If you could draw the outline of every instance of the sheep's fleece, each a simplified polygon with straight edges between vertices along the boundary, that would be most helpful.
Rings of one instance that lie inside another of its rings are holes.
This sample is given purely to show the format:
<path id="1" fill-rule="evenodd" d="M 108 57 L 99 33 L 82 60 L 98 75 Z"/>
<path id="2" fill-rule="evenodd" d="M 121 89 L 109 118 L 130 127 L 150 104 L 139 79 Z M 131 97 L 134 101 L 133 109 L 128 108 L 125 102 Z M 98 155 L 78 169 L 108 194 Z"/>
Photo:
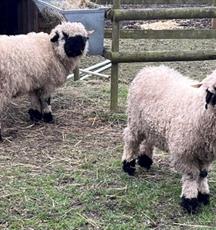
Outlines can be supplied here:
<path id="1" fill-rule="evenodd" d="M 171 153 L 171 161 L 176 170 L 183 174 L 182 181 L 182 205 L 184 209 L 191 213 L 195 213 L 200 205 L 209 203 L 209 189 L 207 180 L 207 176 L 210 166 L 216 155 L 216 110 L 215 106 L 216 102 L 216 71 L 205 78 L 202 82 L 198 83 L 183 76 L 178 72 L 168 67 L 162 65 L 158 67 L 147 67 L 141 70 L 133 81 L 129 89 L 128 104 L 128 121 L 127 126 L 124 131 L 124 152 L 122 158 L 124 171 L 132 175 L 135 173 L 135 164 L 137 163 L 144 168 L 149 169 L 152 163 L 153 147 L 157 147 L 162 150 Z"/>
<path id="2" fill-rule="evenodd" d="M 63 23 L 55 27 L 50 34 L 44 33 L 35 33 L 33 32 L 26 35 L 6 36 L 7 35 L 0 36 L 0 111 L 2 111 L 5 105 L 14 97 L 25 94 L 29 94 L 30 96 L 32 106 L 29 111 L 30 117 L 34 122 L 42 119 L 47 122 L 51 122 L 52 118 L 50 102 L 50 95 L 56 87 L 61 86 L 65 81 L 68 74 L 77 66 L 82 55 L 86 53 L 88 45 L 88 38 L 90 34 L 81 23 L 62 22 Z"/>

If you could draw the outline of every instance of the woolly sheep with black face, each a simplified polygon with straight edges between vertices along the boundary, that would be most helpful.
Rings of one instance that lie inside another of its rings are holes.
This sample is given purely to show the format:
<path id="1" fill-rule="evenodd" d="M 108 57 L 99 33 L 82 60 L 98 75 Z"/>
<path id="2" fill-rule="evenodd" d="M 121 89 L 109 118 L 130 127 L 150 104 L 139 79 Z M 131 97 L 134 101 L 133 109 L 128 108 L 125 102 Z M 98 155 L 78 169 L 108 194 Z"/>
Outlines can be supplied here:
<path id="1" fill-rule="evenodd" d="M 74 70 L 79 63 L 82 56 L 85 55 L 88 49 L 88 39 L 91 33 L 86 30 L 83 24 L 79 23 L 63 22 L 63 23 L 55 27 L 50 34 L 44 33 L 30 33 L 26 35 L 6 36 L 0 36 L 0 113 L 13 96 L 14 97 L 25 94 L 29 94 L 31 102 L 31 107 L 29 110 L 30 119 L 35 122 L 42 120 L 46 122 L 52 122 L 53 120 L 51 105 L 51 93 L 58 87 L 64 84 L 68 75 Z M 1 122 L 0 124 L 0 131 L 1 129 Z"/>
<path id="2" fill-rule="evenodd" d="M 128 121 L 127 126 L 124 131 L 124 150 L 122 158 L 123 168 L 129 175 L 134 175 L 136 163 L 149 170 L 153 162 L 153 148 L 156 147 L 171 154 L 171 165 L 182 175 L 182 182 L 181 205 L 188 213 L 196 213 L 201 205 L 205 205 L 209 203 L 209 194 L 210 194 L 207 176 L 213 162 L 216 158 L 216 136 L 215 132 L 216 128 L 216 70 L 201 82 L 196 82 L 187 78 L 171 68 L 162 65 L 158 67 L 154 66 L 146 67 L 139 72 L 131 84 L 129 91 L 128 102 Z"/>
<path id="3" fill-rule="evenodd" d="M 54 45 L 55 50 L 58 55 L 63 59 L 67 57 L 69 58 L 73 58 L 81 55 L 85 55 L 87 53 L 88 49 L 88 43 L 89 35 L 93 32 L 87 32 L 83 26 L 79 23 L 73 23 L 73 29 L 71 29 L 71 23 L 65 23 L 62 25 L 60 25 L 55 28 L 51 33 L 51 41 Z"/>

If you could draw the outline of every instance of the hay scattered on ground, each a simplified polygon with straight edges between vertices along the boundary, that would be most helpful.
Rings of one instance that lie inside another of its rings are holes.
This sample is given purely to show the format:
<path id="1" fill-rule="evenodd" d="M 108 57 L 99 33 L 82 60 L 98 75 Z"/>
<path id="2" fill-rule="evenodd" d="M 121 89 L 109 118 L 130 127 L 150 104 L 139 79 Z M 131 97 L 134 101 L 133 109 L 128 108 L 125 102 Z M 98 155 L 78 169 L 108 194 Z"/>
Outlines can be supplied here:
<path id="1" fill-rule="evenodd" d="M 154 22 L 147 24 L 143 24 L 137 25 L 141 28 L 139 29 L 152 29 L 152 30 L 173 29 L 182 28 L 183 30 L 183 27 L 178 23 L 174 20 L 171 20 L 167 21 L 160 21 Z"/>
<path id="2" fill-rule="evenodd" d="M 51 30 L 53 28 L 59 24 L 66 20 L 63 15 L 56 10 L 53 9 L 49 7 L 46 7 L 41 11 L 40 16 L 40 31 L 43 31 L 49 33 Z M 61 9 L 66 10 L 83 8 L 92 7 L 89 5 L 89 0 L 65 0 L 59 1 L 55 0 L 51 0 L 50 3 L 55 6 Z"/>
<path id="3" fill-rule="evenodd" d="M 119 124 L 107 121 L 108 114 L 105 114 L 104 109 L 89 98 L 85 96 L 83 90 L 79 87 L 73 87 L 67 86 L 58 89 L 52 100 L 52 104 L 55 120 L 54 124 L 48 124 L 41 122 L 34 124 L 29 120 L 28 110 L 31 106 L 27 96 L 17 98 L 7 107 L 3 114 L 2 125 L 3 123 L 3 135 L 4 141 L 0 146 L 1 155 L 0 168 L 3 168 L 12 161 L 17 165 L 32 165 L 35 171 L 43 169 L 48 170 L 56 165 L 56 162 L 65 162 L 65 168 L 70 167 L 76 156 L 73 155 L 80 146 L 84 147 L 86 151 L 91 151 L 94 147 L 103 151 L 108 148 L 115 148 L 116 142 L 121 142 L 122 128 L 123 123 Z M 65 151 L 72 148 L 71 156 L 65 155 Z M 87 83 L 84 88 L 89 91 L 93 88 Z"/>
<path id="4" fill-rule="evenodd" d="M 87 8 L 88 6 L 89 1 L 87 0 L 61 0 L 63 1 L 52 0 L 51 3 L 56 6 L 62 9 L 66 10 L 70 9 L 83 8 Z"/>

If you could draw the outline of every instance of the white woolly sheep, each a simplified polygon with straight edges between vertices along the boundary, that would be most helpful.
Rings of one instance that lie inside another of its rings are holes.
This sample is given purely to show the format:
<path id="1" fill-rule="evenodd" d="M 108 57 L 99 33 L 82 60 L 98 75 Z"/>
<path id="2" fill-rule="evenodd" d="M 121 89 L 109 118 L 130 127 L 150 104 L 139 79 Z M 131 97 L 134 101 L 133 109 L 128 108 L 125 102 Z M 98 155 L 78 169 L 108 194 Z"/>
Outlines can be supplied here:
<path id="1" fill-rule="evenodd" d="M 63 23 L 55 27 L 50 34 L 44 33 L 35 33 L 33 32 L 26 35 L 6 36 L 7 35 L 0 36 L 0 111 L 2 111 L 5 105 L 14 97 L 25 94 L 29 94 L 31 101 L 31 108 L 29 112 L 31 120 L 36 121 L 43 119 L 46 122 L 52 122 L 53 118 L 50 103 L 50 96 L 56 87 L 60 86 L 65 82 L 67 75 L 73 71 L 78 64 L 82 55 L 86 53 L 88 46 L 88 38 L 90 34 L 81 23 L 62 22 Z"/>
<path id="2" fill-rule="evenodd" d="M 214 106 L 216 103 L 216 70 L 201 82 L 197 83 L 183 76 L 176 71 L 163 65 L 158 67 L 147 67 L 141 70 L 133 81 L 129 89 L 128 104 L 128 121 L 127 126 L 124 131 L 124 152 L 122 158 L 123 164 L 123 168 L 129 175 L 133 175 L 135 171 L 135 164 L 137 163 L 142 167 L 149 169 L 152 163 L 153 146 L 171 154 L 171 162 L 175 169 L 182 174 L 182 183 L 181 204 L 184 209 L 190 213 L 195 213 L 202 203 L 205 205 L 209 203 L 209 189 L 207 177 L 210 166 L 216 155 L 216 109 Z"/>

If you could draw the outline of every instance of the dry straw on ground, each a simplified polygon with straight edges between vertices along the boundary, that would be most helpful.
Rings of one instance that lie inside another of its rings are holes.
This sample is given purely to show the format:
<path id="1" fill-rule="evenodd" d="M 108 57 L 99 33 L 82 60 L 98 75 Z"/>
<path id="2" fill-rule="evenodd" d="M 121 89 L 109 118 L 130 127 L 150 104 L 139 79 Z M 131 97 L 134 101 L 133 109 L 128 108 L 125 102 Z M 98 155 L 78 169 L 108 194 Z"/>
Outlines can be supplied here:
<path id="1" fill-rule="evenodd" d="M 7 107 L 2 115 L 3 117 L 4 141 L 0 146 L 1 156 L 0 169 L 11 163 L 12 159 L 14 164 L 19 165 L 27 165 L 36 171 L 47 170 L 59 164 L 64 164 L 64 168 L 74 167 L 74 164 L 79 161 L 77 152 L 81 145 L 86 151 L 90 151 L 94 148 L 100 149 L 104 151 L 108 148 L 115 148 L 115 141 L 121 141 L 122 124 L 114 124 L 106 120 L 108 115 L 103 115 L 103 108 L 84 95 L 82 88 L 66 86 L 58 89 L 52 100 L 52 104 L 55 120 L 54 124 L 48 124 L 41 122 L 37 124 L 33 124 L 30 120 L 27 112 L 30 106 L 30 103 L 27 97 L 21 97 L 17 98 Z M 89 87 L 87 83 L 84 88 L 85 90 Z"/>
<path id="2" fill-rule="evenodd" d="M 140 25 L 140 29 L 145 29 L 160 30 L 165 29 L 163 30 L 169 29 L 173 29 L 182 28 L 182 26 L 181 26 L 174 20 L 170 20 L 166 21 L 158 21 L 147 24 L 142 24 Z"/>
<path id="3" fill-rule="evenodd" d="M 88 5 L 89 1 L 87 0 L 61 0 L 63 1 L 52 0 L 51 3 L 60 8 L 65 10 L 72 9 L 80 8 L 84 8 L 88 7 Z"/>
<path id="4" fill-rule="evenodd" d="M 52 28 L 59 24 L 63 21 L 65 21 L 65 19 L 62 14 L 55 10 L 49 7 L 45 7 L 42 11 L 40 21 L 41 21 L 40 26 L 40 30 L 48 33 L 50 32 Z M 89 1 L 87 0 L 61 0 L 63 1 L 52 0 L 50 3 L 55 6 L 61 9 L 66 10 L 74 9 L 87 8 L 88 6 Z"/>

